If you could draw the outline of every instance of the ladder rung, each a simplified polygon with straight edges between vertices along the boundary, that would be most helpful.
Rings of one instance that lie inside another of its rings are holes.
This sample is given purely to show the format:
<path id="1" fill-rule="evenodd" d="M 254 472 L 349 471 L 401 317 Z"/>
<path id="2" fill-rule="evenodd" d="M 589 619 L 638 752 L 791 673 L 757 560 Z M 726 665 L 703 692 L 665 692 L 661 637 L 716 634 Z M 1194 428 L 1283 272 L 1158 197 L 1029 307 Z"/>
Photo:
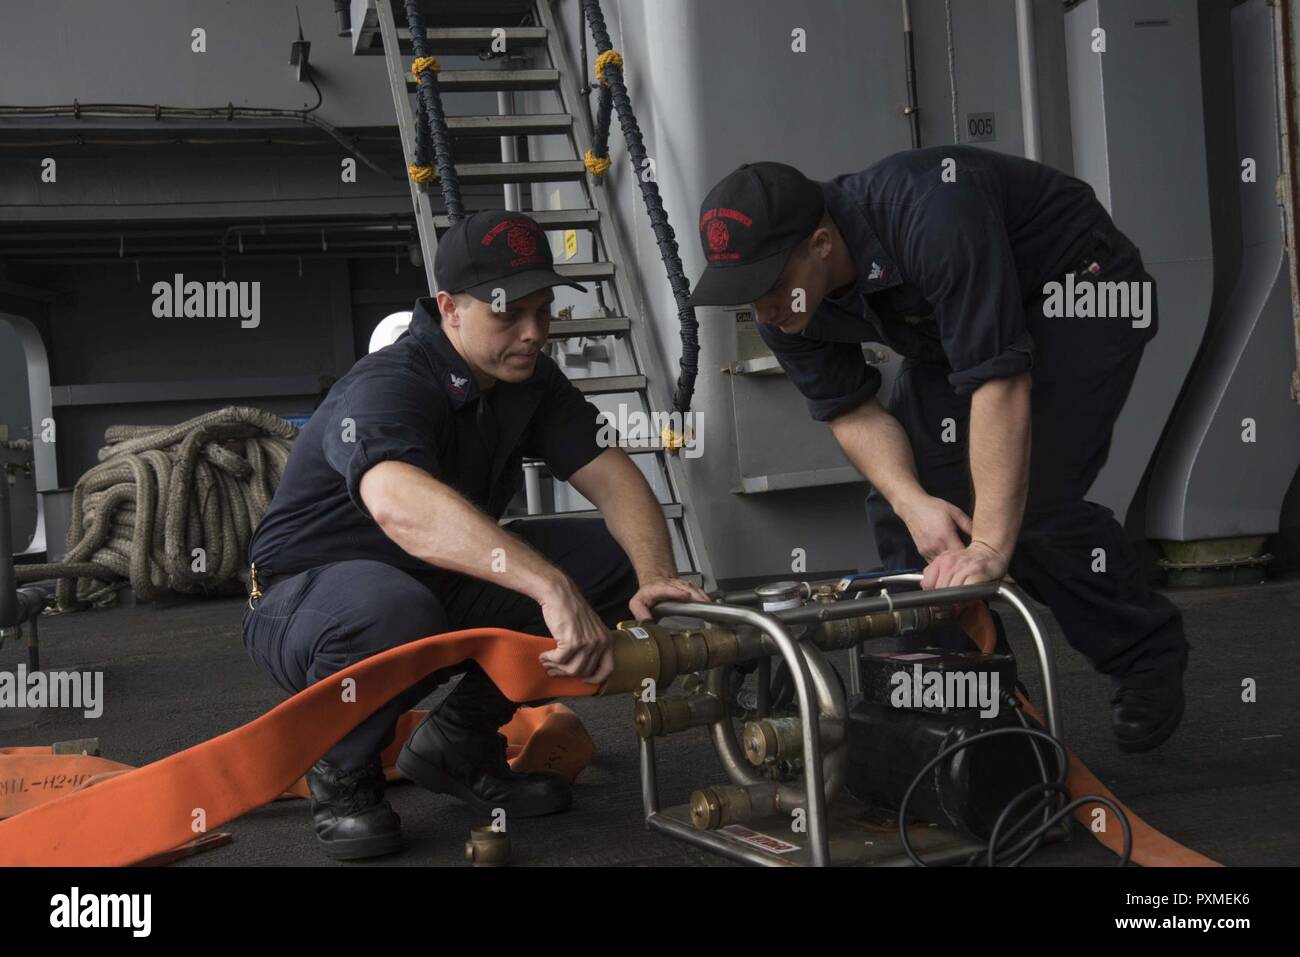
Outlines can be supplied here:
<path id="1" fill-rule="evenodd" d="M 439 92 L 533 91 L 553 89 L 559 83 L 559 71 L 554 69 L 509 69 L 505 70 L 442 70 L 437 77 Z M 414 91 L 419 85 L 407 71 L 406 84 L 408 91 Z"/>
<path id="2" fill-rule="evenodd" d="M 567 133 L 572 126 L 573 120 L 571 114 L 495 114 L 446 116 L 447 126 L 452 133 L 462 136 L 475 135 L 496 136 L 511 135 L 515 136 L 557 134 Z"/>
<path id="3" fill-rule="evenodd" d="M 435 54 L 472 54 L 484 49 L 490 49 L 495 39 L 492 27 L 455 27 L 451 28 L 425 28 L 431 51 Z M 506 53 L 522 47 L 536 47 L 546 44 L 547 30 L 543 27 L 505 27 Z M 414 55 L 409 27 L 398 27 L 399 50 L 406 55 Z M 369 47 L 357 50 L 358 54 L 383 55 L 382 39 L 376 31 Z"/>
<path id="4" fill-rule="evenodd" d="M 572 228 L 596 228 L 600 222 L 599 211 L 593 208 L 577 208 L 573 209 L 543 210 L 531 210 L 527 214 L 546 229 L 556 230 Z"/>
<path id="5" fill-rule="evenodd" d="M 614 265 L 609 262 L 594 262 L 590 263 L 579 263 L 557 264 L 553 267 L 557 273 L 567 279 L 578 281 L 597 281 L 611 279 L 614 275 Z"/>
<path id="6" fill-rule="evenodd" d="M 559 230 L 573 228 L 595 229 L 599 223 L 599 212 L 594 209 L 563 209 L 559 210 L 529 210 L 525 213 L 547 230 Z M 433 217 L 436 229 L 443 230 L 450 228 L 449 215 L 439 214 Z"/>
<path id="7" fill-rule="evenodd" d="M 519 516 L 508 519 L 514 521 L 533 521 L 551 518 L 586 518 L 601 517 L 601 512 L 596 509 L 582 510 Z M 661 505 L 665 519 L 671 520 L 683 518 L 683 506 L 679 503 L 668 503 Z"/>
<path id="8" fill-rule="evenodd" d="M 610 394 L 634 392 L 646 389 L 646 376 L 637 375 L 600 376 L 581 378 L 574 378 L 569 380 L 584 394 Z"/>
<path id="9" fill-rule="evenodd" d="M 581 179 L 585 174 L 584 164 L 577 160 L 477 163 L 456 164 L 456 169 L 460 183 L 465 184 L 496 185 L 512 183 L 534 183 L 555 182 Z"/>
<path id="10" fill-rule="evenodd" d="M 550 325 L 549 339 L 583 336 L 616 335 L 628 333 L 631 321 L 625 317 L 608 317 L 604 318 L 554 319 Z"/>

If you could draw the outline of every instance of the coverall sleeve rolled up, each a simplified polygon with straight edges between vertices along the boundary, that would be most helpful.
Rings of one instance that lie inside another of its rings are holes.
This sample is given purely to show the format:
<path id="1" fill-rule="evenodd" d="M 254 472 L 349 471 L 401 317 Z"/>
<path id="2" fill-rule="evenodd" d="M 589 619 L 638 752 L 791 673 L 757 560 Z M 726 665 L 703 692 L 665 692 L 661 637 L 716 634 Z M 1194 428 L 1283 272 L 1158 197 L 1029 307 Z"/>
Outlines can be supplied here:
<path id="1" fill-rule="evenodd" d="M 876 395 L 882 382 L 879 371 L 865 362 L 860 344 L 807 338 L 797 335 L 790 335 L 760 324 L 758 330 L 760 336 L 772 351 L 788 377 L 805 398 L 812 418 L 818 421 L 826 422 L 852 410 Z"/>
<path id="2" fill-rule="evenodd" d="M 369 469 L 383 461 L 400 461 L 416 466 L 436 478 L 440 476 L 437 448 L 438 419 L 449 414 L 445 398 L 412 377 L 394 373 L 357 381 L 340 404 L 340 420 L 325 429 L 322 439 L 326 461 L 345 479 L 349 496 L 356 507 L 369 516 L 359 490 L 362 478 Z"/>

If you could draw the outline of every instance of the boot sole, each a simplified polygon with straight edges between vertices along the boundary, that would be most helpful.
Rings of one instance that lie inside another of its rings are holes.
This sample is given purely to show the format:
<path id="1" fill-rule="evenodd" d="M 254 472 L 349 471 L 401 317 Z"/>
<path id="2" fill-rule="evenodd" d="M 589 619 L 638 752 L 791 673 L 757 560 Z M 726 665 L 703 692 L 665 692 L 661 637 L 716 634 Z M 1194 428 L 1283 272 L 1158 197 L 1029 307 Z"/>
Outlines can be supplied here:
<path id="1" fill-rule="evenodd" d="M 1171 737 L 1181 722 L 1185 708 L 1185 701 L 1180 699 L 1176 711 L 1155 729 L 1143 738 L 1131 740 L 1116 739 L 1121 750 L 1130 753 L 1138 753 L 1150 750 L 1163 743 Z"/>
<path id="2" fill-rule="evenodd" d="M 566 790 L 562 796 L 548 803 L 488 803 L 454 778 L 404 745 L 396 761 L 396 767 L 403 775 L 415 783 L 432 792 L 454 796 L 480 813 L 489 816 L 498 808 L 515 817 L 538 817 L 558 813 L 568 809 L 571 803 L 571 793 Z"/>
<path id="3" fill-rule="evenodd" d="M 403 849 L 403 841 L 400 832 L 363 838 L 357 838 L 327 841 L 317 838 L 318 845 L 324 854 L 334 860 L 353 860 L 390 855 Z"/>

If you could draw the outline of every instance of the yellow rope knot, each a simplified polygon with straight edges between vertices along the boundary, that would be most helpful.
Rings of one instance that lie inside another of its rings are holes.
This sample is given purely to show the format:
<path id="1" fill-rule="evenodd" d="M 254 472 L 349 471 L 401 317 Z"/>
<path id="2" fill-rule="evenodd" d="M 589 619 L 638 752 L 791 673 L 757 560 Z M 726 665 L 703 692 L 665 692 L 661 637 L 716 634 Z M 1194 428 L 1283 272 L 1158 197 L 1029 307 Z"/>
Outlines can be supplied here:
<path id="1" fill-rule="evenodd" d="M 611 165 L 611 160 L 607 157 L 596 157 L 589 148 L 584 153 L 584 163 L 588 171 L 594 176 L 601 176 L 605 174 Z"/>
<path id="2" fill-rule="evenodd" d="M 408 171 L 411 179 L 418 184 L 425 184 L 430 182 L 437 178 L 437 173 L 435 168 L 431 166 L 422 166 L 414 164 L 409 164 Z"/>
<path id="3" fill-rule="evenodd" d="M 595 64 L 595 73 L 597 81 L 603 85 L 605 82 L 604 72 L 607 66 L 612 64 L 621 70 L 623 66 L 623 59 L 620 53 L 612 49 L 600 54 L 597 58 Z"/>
<path id="4" fill-rule="evenodd" d="M 413 60 L 411 68 L 411 72 L 414 79 L 418 84 L 420 78 L 419 74 L 426 68 L 432 70 L 435 75 L 440 72 L 440 65 L 435 57 L 430 56 L 428 57 L 418 57 Z"/>
<path id="5" fill-rule="evenodd" d="M 665 427 L 660 434 L 660 439 L 662 447 L 675 450 L 685 447 L 685 440 L 683 436 L 673 430 L 669 427 Z"/>

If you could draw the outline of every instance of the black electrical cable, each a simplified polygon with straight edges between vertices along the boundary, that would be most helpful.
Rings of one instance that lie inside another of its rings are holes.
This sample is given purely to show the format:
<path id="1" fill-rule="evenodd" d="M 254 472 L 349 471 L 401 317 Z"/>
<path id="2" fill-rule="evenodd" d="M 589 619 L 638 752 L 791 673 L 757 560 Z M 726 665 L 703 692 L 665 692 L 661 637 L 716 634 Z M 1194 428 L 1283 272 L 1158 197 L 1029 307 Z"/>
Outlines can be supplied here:
<path id="1" fill-rule="evenodd" d="M 604 67 L 604 82 L 601 87 L 593 152 L 597 156 L 606 156 L 611 102 L 617 113 L 627 144 L 634 175 L 639 184 L 677 307 L 682 347 L 678 377 L 673 398 L 674 411 L 683 415 L 690 409 L 697 374 L 699 349 L 698 324 L 693 308 L 689 303 L 689 285 L 685 277 L 673 229 L 670 225 L 655 180 L 645 176 L 647 154 L 623 79 L 622 68 L 611 62 Z M 583 0 L 583 9 L 599 56 L 613 48 L 598 0 Z"/>
<path id="2" fill-rule="evenodd" d="M 1030 724 L 1019 702 L 1013 693 L 1003 691 L 1002 698 L 1005 703 L 1012 708 L 1015 715 L 1024 729 L 1030 729 Z M 1045 787 L 1048 780 L 1048 774 L 1046 764 L 1038 743 L 1031 736 L 1030 743 Z M 1016 866 L 1035 852 L 1043 842 L 1039 839 L 1033 842 L 1033 846 L 1025 852 L 1024 857 L 1014 862 L 1011 866 Z M 1044 825 L 1048 823 L 1050 812 L 1050 802 L 1044 800 L 1042 804 Z M 1018 832 L 1023 823 L 1035 812 L 1032 808 L 1012 830 L 1012 834 Z M 990 841 L 991 846 L 996 842 Z"/>
<path id="3" fill-rule="evenodd" d="M 313 113 L 320 108 L 323 102 L 323 94 L 314 77 L 314 69 L 309 62 L 305 66 L 306 77 L 316 93 L 318 98 L 316 104 L 309 108 L 304 108 L 303 113 L 304 115 Z"/>
<path id="4" fill-rule="evenodd" d="M 1035 751 L 1044 780 L 1020 793 L 1007 804 L 997 819 L 984 850 L 966 861 L 971 865 L 979 856 L 986 856 L 988 866 L 1017 866 L 1037 850 L 1043 837 L 1049 830 L 1079 807 L 1090 804 L 1101 804 L 1113 810 L 1120 822 L 1124 836 L 1123 848 L 1116 866 L 1126 866 L 1131 859 L 1132 831 L 1126 815 L 1116 803 L 1102 796 L 1090 795 L 1081 797 L 1049 814 L 1048 810 L 1053 800 L 1049 797 L 1042 802 L 1044 820 L 1038 827 L 1009 848 L 999 847 L 1005 822 L 1010 813 L 1028 797 L 1043 790 L 1067 795 L 1068 753 L 1057 739 L 1045 731 L 1030 727 L 1021 716 L 1022 727 L 997 728 L 978 733 L 943 750 L 918 771 L 907 788 L 898 811 L 900 841 L 909 858 L 918 866 L 930 866 L 913 848 L 907 833 L 907 808 L 911 797 L 926 775 L 943 762 L 976 742 L 1003 735 L 1022 734 L 1049 742 L 1060 755 L 1059 774 L 1055 781 L 1048 781 L 1046 768 L 1035 744 Z M 1034 806 L 1007 833 L 1015 835 L 1040 808 Z M 1007 859 L 1018 854 L 1009 864 Z M 1014 705 L 1019 713 L 1019 702 Z"/>
<path id="5" fill-rule="evenodd" d="M 1087 795 L 1068 803 L 1036 830 L 1029 833 L 1020 843 L 1001 853 L 1007 854 L 1014 853 L 1027 843 L 1040 840 L 1042 835 L 1059 821 L 1071 814 L 1077 808 L 1091 804 L 1101 804 L 1110 808 L 1119 818 L 1124 834 L 1123 849 L 1115 866 L 1125 867 L 1131 861 L 1132 835 L 1129 823 L 1120 806 L 1108 799 L 1097 795 Z M 1068 790 L 1054 782 L 1036 784 L 1009 802 L 990 837 L 990 850 L 995 847 L 1001 823 L 1006 814 L 1023 799 L 1040 790 L 1049 789 L 1068 794 Z M 1022 729 L 1002 729 L 1016 732 Z M 1023 819 L 1012 832 L 1023 824 Z M 1027 854 L 1014 863 L 1018 864 Z M 994 855 L 990 854 L 991 862 Z"/>
<path id="6" fill-rule="evenodd" d="M 907 833 L 907 808 L 913 793 L 927 774 L 943 762 L 976 742 L 990 737 L 1012 733 L 1041 734 L 1057 748 L 1061 755 L 1060 773 L 1056 782 L 1047 781 L 1046 766 L 1040 761 L 1040 768 L 1044 781 L 1034 787 L 1034 791 L 1046 785 L 1064 787 L 1067 764 L 1066 751 L 1055 738 L 1033 729 L 1022 727 L 992 729 L 975 735 L 943 750 L 926 764 L 914 777 L 904 794 L 898 813 L 900 839 L 905 851 L 913 862 L 919 866 L 930 866 L 914 851 Z M 979 853 L 967 860 L 968 865 L 985 852 L 983 848 Z M 1015 806 L 1018 797 L 1009 806 Z"/>
<path id="7" fill-rule="evenodd" d="M 1031 794 L 1043 789 L 1055 790 L 1068 796 L 1068 791 L 1060 778 L 1054 782 L 1049 781 L 1046 765 L 1037 742 L 1031 738 L 1030 742 L 1042 781 L 1011 801 L 1007 807 L 1014 808 L 1024 794 Z M 1021 856 L 1010 862 L 1005 866 L 1019 866 L 1042 846 L 1042 835 L 1028 838 L 1013 847 L 1001 852 L 1005 858 L 1017 852 L 1023 847 L 1028 847 Z M 1011 835 L 1017 833 L 1041 807 L 1044 826 L 1050 823 L 1051 801 L 1045 799 L 1029 810 L 1010 830 Z M 1014 695 L 1004 691 L 1001 697 L 1003 703 L 1011 708 L 1023 727 L 1028 729 L 1030 725 Z M 978 852 L 966 861 L 968 867 L 973 865 L 984 853 Z M 989 848 L 997 847 L 997 842 L 990 837 Z M 1004 818 L 1007 812 L 1005 808 L 998 822 Z M 989 865 L 996 866 L 996 861 Z"/>

